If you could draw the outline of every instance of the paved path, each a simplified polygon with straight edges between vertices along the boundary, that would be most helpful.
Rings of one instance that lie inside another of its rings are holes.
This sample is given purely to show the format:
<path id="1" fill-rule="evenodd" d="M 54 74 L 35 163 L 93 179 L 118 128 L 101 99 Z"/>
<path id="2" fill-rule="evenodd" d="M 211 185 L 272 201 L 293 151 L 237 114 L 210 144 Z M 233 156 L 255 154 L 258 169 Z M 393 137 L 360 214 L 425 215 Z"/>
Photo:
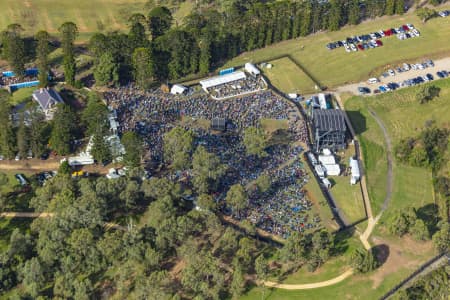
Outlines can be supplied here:
<path id="1" fill-rule="evenodd" d="M 270 287 L 289 290 L 297 290 L 312 289 L 329 286 L 339 283 L 351 276 L 354 270 L 350 269 L 348 270 L 342 274 L 332 279 L 325 281 L 315 283 L 303 284 L 285 284 L 268 281 L 265 281 L 264 284 L 265 286 Z"/>

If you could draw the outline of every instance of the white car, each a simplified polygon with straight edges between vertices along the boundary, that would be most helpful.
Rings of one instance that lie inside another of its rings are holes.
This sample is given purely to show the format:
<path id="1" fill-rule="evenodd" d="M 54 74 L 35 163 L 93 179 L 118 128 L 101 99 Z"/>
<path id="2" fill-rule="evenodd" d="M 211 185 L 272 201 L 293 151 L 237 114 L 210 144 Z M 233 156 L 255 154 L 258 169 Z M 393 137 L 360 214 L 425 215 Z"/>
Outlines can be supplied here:
<path id="1" fill-rule="evenodd" d="M 379 79 L 375 78 L 370 78 L 368 81 L 369 84 L 374 84 L 379 82 Z"/>
<path id="2" fill-rule="evenodd" d="M 388 72 L 389 76 L 395 76 L 395 71 L 391 69 L 389 69 Z"/>
<path id="3" fill-rule="evenodd" d="M 381 30 L 378 32 L 383 38 L 385 36 L 384 32 Z"/>
<path id="4" fill-rule="evenodd" d="M 18 153 L 15 157 L 15 161 L 19 161 L 20 160 L 20 156 Z"/>
<path id="5" fill-rule="evenodd" d="M 2 155 L 0 155 L 0 161 L 4 160 L 4 156 Z"/>
<path id="6" fill-rule="evenodd" d="M 418 37 L 419 35 L 420 37 L 420 33 L 417 29 L 413 29 L 412 32 L 413 33 Z"/>
<path id="7" fill-rule="evenodd" d="M 355 52 L 356 50 L 357 52 L 357 49 L 355 45 L 354 44 L 350 44 L 351 50 Z"/>
<path id="8" fill-rule="evenodd" d="M 406 26 L 410 29 L 408 30 L 413 30 L 414 28 L 415 27 L 411 24 L 406 24 Z"/>
<path id="9" fill-rule="evenodd" d="M 403 68 L 405 71 L 409 71 L 410 69 L 410 65 L 406 63 L 403 64 Z"/>
<path id="10" fill-rule="evenodd" d="M 351 52 L 351 50 L 349 46 L 348 45 L 344 45 L 346 53 L 347 52 Z"/>

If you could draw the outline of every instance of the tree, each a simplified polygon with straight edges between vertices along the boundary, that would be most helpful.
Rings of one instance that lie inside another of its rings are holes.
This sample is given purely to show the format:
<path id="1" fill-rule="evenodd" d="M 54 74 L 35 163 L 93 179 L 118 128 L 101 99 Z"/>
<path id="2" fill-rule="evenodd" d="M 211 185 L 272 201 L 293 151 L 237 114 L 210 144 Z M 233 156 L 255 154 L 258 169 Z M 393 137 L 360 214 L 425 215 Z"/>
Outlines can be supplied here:
<path id="1" fill-rule="evenodd" d="M 51 128 L 49 123 L 45 122 L 45 116 L 43 112 L 36 106 L 28 109 L 29 115 L 28 113 L 29 123 L 29 145 L 31 150 L 35 157 L 41 156 L 44 152 L 47 146 L 49 140 Z"/>
<path id="2" fill-rule="evenodd" d="M 214 212 L 215 211 L 217 210 L 217 204 L 214 200 L 211 195 L 206 194 L 202 194 L 198 196 L 196 204 L 199 207 L 202 209 Z"/>
<path id="3" fill-rule="evenodd" d="M 385 14 L 388 15 L 393 15 L 395 11 L 395 2 L 397 1 L 393 0 L 386 0 L 385 10 Z"/>
<path id="4" fill-rule="evenodd" d="M 413 208 L 409 209 L 395 212 L 392 218 L 389 223 L 389 230 L 391 234 L 394 234 L 398 236 L 402 236 L 407 233 L 408 233 L 411 227 L 413 226 L 417 219 L 415 212 Z"/>
<path id="5" fill-rule="evenodd" d="M 5 156 L 5 158 L 12 158 L 15 156 L 16 146 L 16 139 L 14 133 L 10 116 L 11 108 L 8 104 L 8 102 L 3 101 L 2 105 L 0 105 L 0 119 L 3 120 L 0 124 L 0 148 L 1 154 Z M 0 91 L 0 96 L 2 96 L 2 92 L 7 93 L 6 91 Z"/>
<path id="6" fill-rule="evenodd" d="M 289 261 L 299 263 L 306 258 L 307 250 L 307 244 L 306 240 L 304 236 L 297 232 L 293 232 L 288 238 L 284 246 L 280 250 L 280 256 L 283 261 Z"/>
<path id="7" fill-rule="evenodd" d="M 421 7 L 416 10 L 416 14 L 422 21 L 424 23 L 430 19 L 437 15 L 436 11 L 427 7 Z"/>
<path id="8" fill-rule="evenodd" d="M 225 199 L 227 204 L 230 205 L 237 214 L 240 215 L 240 211 L 246 208 L 248 204 L 248 200 L 247 195 L 243 186 L 239 184 L 234 184 L 236 185 L 231 186 L 227 193 L 227 194 Z"/>
<path id="9" fill-rule="evenodd" d="M 209 39 L 205 38 L 200 41 L 200 49 L 199 68 L 199 72 L 201 75 L 205 75 L 209 72 L 211 61 L 211 43 Z"/>
<path id="10" fill-rule="evenodd" d="M 331 0 L 330 2 L 331 8 L 330 6 L 328 25 L 328 30 L 335 31 L 339 29 L 340 27 L 342 16 L 342 10 L 341 6 L 340 1 L 336 0 Z"/>
<path id="11" fill-rule="evenodd" d="M 230 290 L 234 299 L 238 299 L 243 293 L 245 290 L 245 279 L 242 270 L 238 267 L 234 269 L 232 281 L 231 283 Z"/>
<path id="12" fill-rule="evenodd" d="M 121 141 L 125 149 L 125 154 L 123 158 L 125 163 L 131 167 L 135 167 L 139 166 L 141 162 L 141 158 L 143 154 L 143 142 L 141 138 L 134 132 L 128 131 L 123 134 Z"/>
<path id="13" fill-rule="evenodd" d="M 426 225 L 423 220 L 419 219 L 417 219 L 414 224 L 410 229 L 411 234 L 418 240 L 425 241 L 423 240 L 427 240 L 430 238 L 428 229 Z"/>
<path id="14" fill-rule="evenodd" d="M 219 158 L 215 155 L 213 153 L 209 153 L 203 146 L 198 146 L 196 150 L 193 155 L 192 161 L 193 169 L 193 176 L 194 176 L 192 180 L 194 187 L 199 194 L 208 193 L 210 189 L 214 189 L 217 181 L 224 175 L 226 170 L 225 166 L 221 164 Z"/>
<path id="15" fill-rule="evenodd" d="M 450 249 L 450 224 L 447 222 L 442 222 L 440 225 L 440 230 L 438 231 L 434 234 L 432 239 L 435 246 L 437 250 L 441 253 L 448 252 Z"/>
<path id="16" fill-rule="evenodd" d="M 141 14 L 135 14 L 131 16 L 129 20 L 131 24 L 130 29 L 130 33 L 129 31 L 128 37 L 131 49 L 135 49 L 141 47 L 145 47 L 148 42 L 146 37 L 144 24 L 146 20 L 145 21 L 145 17 Z"/>
<path id="17" fill-rule="evenodd" d="M 108 110 L 106 106 L 95 92 L 90 92 L 88 95 L 88 102 L 86 107 L 83 111 L 81 117 L 82 122 L 86 130 L 86 135 L 93 135 L 97 132 L 100 131 L 101 134 L 106 135 L 109 129 Z"/>
<path id="18" fill-rule="evenodd" d="M 63 161 L 60 165 L 59 169 L 58 170 L 58 174 L 66 175 L 70 175 L 71 173 L 71 168 L 68 162 L 69 161 Z"/>
<path id="19" fill-rule="evenodd" d="M 35 298 L 43 287 L 45 282 L 44 272 L 39 261 L 35 256 L 29 260 L 25 262 L 21 272 L 23 278 L 22 282 L 24 285 L 27 291 L 31 296 Z"/>
<path id="20" fill-rule="evenodd" d="M 1 32 L 1 42 L 3 45 L 3 54 L 4 56 L 11 66 L 16 76 L 22 79 L 25 74 L 25 46 L 24 41 L 21 36 L 23 29 L 19 24 L 10 24 L 5 31 Z"/>
<path id="21" fill-rule="evenodd" d="M 362 273 L 366 273 L 371 271 L 375 269 L 377 266 L 377 262 L 372 252 L 372 250 L 367 250 L 360 248 L 356 248 L 358 249 L 354 250 L 350 257 L 349 262 L 352 267 L 358 272 Z"/>
<path id="22" fill-rule="evenodd" d="M 404 0 L 396 0 L 395 7 L 395 13 L 400 15 L 404 13 L 405 8 L 405 4 Z"/>
<path id="23" fill-rule="evenodd" d="M 259 176 L 256 181 L 255 180 L 256 185 L 261 193 L 264 193 L 270 190 L 271 186 L 271 181 L 268 175 L 264 174 L 263 174 Z"/>
<path id="24" fill-rule="evenodd" d="M 439 97 L 440 89 L 440 88 L 433 85 L 425 85 L 420 87 L 416 95 L 416 98 L 419 103 L 422 104 L 426 103 L 432 100 L 436 97 Z"/>
<path id="25" fill-rule="evenodd" d="M 425 148 L 421 145 L 416 145 L 412 150 L 410 155 L 409 158 L 409 162 L 412 166 L 421 167 L 427 167 L 429 166 L 429 162 L 427 152 Z"/>
<path id="26" fill-rule="evenodd" d="M 191 163 L 191 159 L 190 157 L 193 150 L 194 142 L 194 133 L 190 130 L 186 130 L 180 127 L 176 127 L 164 135 L 164 156 L 166 161 L 171 162 L 171 166 L 176 170 L 184 170 L 189 168 Z"/>
<path id="27" fill-rule="evenodd" d="M 49 40 L 50 38 L 49 34 L 45 31 L 40 31 L 36 34 L 35 39 L 37 40 L 36 53 L 38 73 L 39 86 L 44 88 L 47 87 L 48 83 L 49 69 L 49 65 L 48 56 L 50 52 Z"/>
<path id="28" fill-rule="evenodd" d="M 114 58 L 110 52 L 104 52 L 100 57 L 94 68 L 94 77 L 98 85 L 105 85 L 114 84 L 118 83 L 119 79 L 119 67 Z"/>
<path id="29" fill-rule="evenodd" d="M 70 106 L 63 104 L 59 104 L 56 111 L 54 115 L 53 123 L 53 127 L 51 133 L 50 142 L 51 148 L 61 155 L 65 155 L 69 154 L 72 150 L 72 144 L 75 139 L 76 129 L 77 131 L 76 124 L 77 124 L 75 114 Z"/>
<path id="30" fill-rule="evenodd" d="M 21 113 L 19 119 L 19 125 L 16 136 L 17 136 L 17 146 L 19 155 L 23 158 L 27 157 L 29 149 L 29 130 L 25 123 L 24 117 L 24 113 Z"/>
<path id="31" fill-rule="evenodd" d="M 133 68 L 133 72 L 134 78 L 137 84 L 141 89 L 145 89 L 149 87 L 150 82 L 151 82 L 154 75 L 152 55 L 150 49 L 140 47 L 142 48 L 136 48 L 133 53 L 132 60 Z"/>
<path id="32" fill-rule="evenodd" d="M 94 159 L 98 162 L 106 162 L 111 161 L 112 157 L 109 144 L 105 138 L 104 134 L 99 130 L 95 133 L 92 138 L 93 143 L 91 151 L 91 153 Z"/>
<path id="33" fill-rule="evenodd" d="M 76 64 L 74 54 L 75 56 L 74 46 L 74 42 L 78 34 L 78 29 L 75 23 L 71 22 L 65 22 L 60 26 L 59 31 L 61 35 L 61 41 L 63 53 L 63 60 L 65 79 L 68 84 L 73 85 L 75 84 Z"/>
<path id="34" fill-rule="evenodd" d="M 262 295 L 262 299 L 264 299 L 265 291 L 266 290 L 265 286 L 265 282 L 267 279 L 269 271 L 268 265 L 263 253 L 256 258 L 255 263 L 255 269 L 258 279 L 262 282 L 263 288 Z"/>
<path id="35" fill-rule="evenodd" d="M 149 28 L 152 35 L 152 39 L 154 40 L 163 35 L 166 31 L 170 29 L 173 19 L 172 15 L 169 9 L 163 6 L 159 6 L 151 10 L 148 16 Z"/>
<path id="36" fill-rule="evenodd" d="M 263 131 L 261 129 L 254 127 L 248 127 L 244 132 L 243 142 L 246 148 L 248 156 L 249 155 L 255 155 L 260 158 L 267 156 L 267 154 L 264 150 L 267 146 L 267 138 Z"/>
<path id="37" fill-rule="evenodd" d="M 348 23 L 352 25 L 355 25 L 359 23 L 360 17 L 360 13 L 359 0 L 351 0 L 349 6 L 348 19 Z"/>

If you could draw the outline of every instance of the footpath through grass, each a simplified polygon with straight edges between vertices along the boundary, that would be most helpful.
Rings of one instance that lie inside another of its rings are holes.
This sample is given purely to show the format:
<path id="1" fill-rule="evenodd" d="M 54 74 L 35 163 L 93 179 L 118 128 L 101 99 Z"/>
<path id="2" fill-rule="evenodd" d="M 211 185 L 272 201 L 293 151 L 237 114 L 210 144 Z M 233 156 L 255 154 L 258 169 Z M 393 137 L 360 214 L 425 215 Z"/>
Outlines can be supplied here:
<path id="1" fill-rule="evenodd" d="M 317 79 L 322 86 L 335 87 L 347 83 L 365 80 L 372 75 L 379 75 L 380 68 L 390 64 L 416 60 L 423 57 L 428 57 L 432 58 L 450 55 L 450 29 L 450 18 L 434 18 L 423 24 L 413 12 L 400 16 L 388 16 L 368 21 L 356 26 L 348 26 L 336 32 L 324 32 L 306 37 L 283 42 L 261 49 L 245 53 L 227 63 L 227 66 L 237 66 L 249 61 L 259 62 L 264 61 L 269 61 L 274 57 L 282 55 L 290 55 L 298 61 L 307 72 Z M 349 53 L 342 48 L 331 51 L 325 48 L 326 44 L 333 41 L 342 40 L 347 37 L 399 26 L 406 23 L 411 23 L 417 27 L 421 33 L 420 37 L 400 41 L 394 36 L 382 39 L 384 46 L 374 49 Z"/>

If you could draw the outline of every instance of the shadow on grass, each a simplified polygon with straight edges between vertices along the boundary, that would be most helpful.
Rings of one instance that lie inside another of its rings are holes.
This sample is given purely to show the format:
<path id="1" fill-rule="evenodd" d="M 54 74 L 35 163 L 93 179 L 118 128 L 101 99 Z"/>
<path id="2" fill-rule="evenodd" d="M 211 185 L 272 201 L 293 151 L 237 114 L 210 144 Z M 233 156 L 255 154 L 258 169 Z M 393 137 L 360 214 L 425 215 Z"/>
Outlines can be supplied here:
<path id="1" fill-rule="evenodd" d="M 362 115 L 360 111 L 349 111 L 347 110 L 346 112 L 351 122 L 356 135 L 358 135 L 366 131 L 367 129 L 366 119 L 364 115 Z"/>
<path id="2" fill-rule="evenodd" d="M 428 204 L 416 210 L 417 217 L 423 221 L 427 227 L 428 230 L 431 236 L 432 235 L 438 230 L 437 224 L 439 223 L 440 219 L 439 215 L 438 206 L 435 204 Z"/>
<path id="3" fill-rule="evenodd" d="M 390 249 L 388 245 L 384 244 L 380 244 L 375 246 L 371 249 L 373 253 L 377 260 L 377 266 L 378 268 L 382 266 L 387 260 L 390 254 Z"/>
<path id="4" fill-rule="evenodd" d="M 348 240 L 351 239 L 354 234 L 355 230 L 354 226 L 349 228 L 338 232 L 334 235 L 334 241 L 333 239 L 334 245 L 331 255 L 334 256 L 338 256 L 343 254 L 348 250 L 349 246 Z"/>

